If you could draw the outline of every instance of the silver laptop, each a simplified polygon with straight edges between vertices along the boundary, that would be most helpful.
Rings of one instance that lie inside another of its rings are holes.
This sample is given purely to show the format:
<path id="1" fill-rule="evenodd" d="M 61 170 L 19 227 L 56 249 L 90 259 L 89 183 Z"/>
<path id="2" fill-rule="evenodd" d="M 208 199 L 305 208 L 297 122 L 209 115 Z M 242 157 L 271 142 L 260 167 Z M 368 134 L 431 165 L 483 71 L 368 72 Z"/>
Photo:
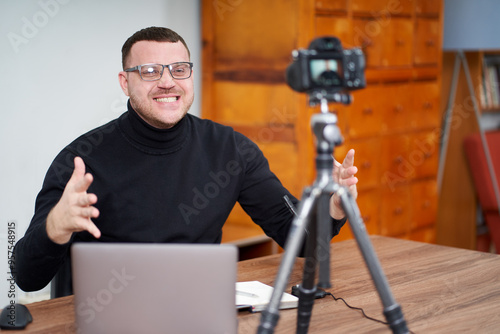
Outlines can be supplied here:
<path id="1" fill-rule="evenodd" d="M 168 333 L 237 333 L 237 311 L 235 305 L 235 292 L 237 257 L 237 248 L 231 245 L 181 244 L 77 243 L 72 246 L 72 269 L 76 324 L 78 333 L 89 334 Z"/>

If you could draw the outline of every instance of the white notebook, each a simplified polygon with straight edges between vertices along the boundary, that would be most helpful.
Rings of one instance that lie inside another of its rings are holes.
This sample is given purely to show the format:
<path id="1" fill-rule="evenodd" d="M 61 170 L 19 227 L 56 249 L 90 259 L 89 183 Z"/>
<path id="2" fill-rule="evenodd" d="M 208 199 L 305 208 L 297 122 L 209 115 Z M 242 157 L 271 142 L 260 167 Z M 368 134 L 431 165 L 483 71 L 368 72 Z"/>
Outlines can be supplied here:
<path id="1" fill-rule="evenodd" d="M 245 282 L 236 282 L 236 304 L 238 309 L 248 309 L 252 312 L 259 312 L 265 309 L 270 300 L 274 288 L 259 281 L 249 281 Z M 298 298 L 288 293 L 284 292 L 280 304 L 280 309 L 296 308 L 298 305 Z"/>

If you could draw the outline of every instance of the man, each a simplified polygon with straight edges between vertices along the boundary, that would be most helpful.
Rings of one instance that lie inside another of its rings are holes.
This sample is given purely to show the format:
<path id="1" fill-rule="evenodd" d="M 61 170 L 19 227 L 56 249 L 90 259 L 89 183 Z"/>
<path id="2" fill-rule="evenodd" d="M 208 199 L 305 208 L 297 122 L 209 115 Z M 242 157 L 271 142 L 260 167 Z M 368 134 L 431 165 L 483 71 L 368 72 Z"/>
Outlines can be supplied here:
<path id="1" fill-rule="evenodd" d="M 26 234 L 15 246 L 16 263 L 14 270 L 18 286 L 25 291 L 38 290 L 46 286 L 61 268 L 68 268 L 70 244 L 84 241 L 125 242 L 220 243 L 223 225 L 237 200 L 261 228 L 280 245 L 284 245 L 293 217 L 281 199 L 287 195 L 297 202 L 269 169 L 268 163 L 256 145 L 247 138 L 228 127 L 188 114 L 194 95 L 189 49 L 181 36 L 166 28 L 151 27 L 137 32 L 126 41 L 122 49 L 122 64 L 124 70 L 119 73 L 119 83 L 124 93 L 129 96 L 128 111 L 115 120 L 83 135 L 62 150 L 52 163 L 36 201 L 35 213 Z M 354 151 L 350 150 L 342 165 L 337 164 L 334 177 L 356 196 L 357 170 L 353 165 Z M 334 233 L 338 233 L 346 219 L 337 198 L 333 195 L 330 209 Z M 67 276 L 66 285 L 72 283 Z"/>

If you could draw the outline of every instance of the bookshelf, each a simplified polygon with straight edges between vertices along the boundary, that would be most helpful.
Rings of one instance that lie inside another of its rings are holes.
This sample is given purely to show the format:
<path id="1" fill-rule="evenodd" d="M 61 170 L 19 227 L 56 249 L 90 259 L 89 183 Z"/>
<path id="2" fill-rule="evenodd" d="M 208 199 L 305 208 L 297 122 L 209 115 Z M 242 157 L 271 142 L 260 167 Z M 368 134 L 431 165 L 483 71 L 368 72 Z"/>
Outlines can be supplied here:
<path id="1" fill-rule="evenodd" d="M 500 111 L 500 87 L 499 83 L 500 73 L 500 54 L 494 53 L 483 53 L 481 58 L 482 62 L 482 69 L 481 88 L 479 93 L 480 97 L 481 109 L 484 111 Z"/>

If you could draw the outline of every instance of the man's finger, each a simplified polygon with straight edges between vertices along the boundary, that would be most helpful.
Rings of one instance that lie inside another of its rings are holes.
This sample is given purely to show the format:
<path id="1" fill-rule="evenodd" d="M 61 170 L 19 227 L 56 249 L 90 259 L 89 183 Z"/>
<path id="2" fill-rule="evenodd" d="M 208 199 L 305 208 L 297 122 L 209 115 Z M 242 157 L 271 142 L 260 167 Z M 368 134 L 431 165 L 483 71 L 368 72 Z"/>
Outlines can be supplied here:
<path id="1" fill-rule="evenodd" d="M 97 218 L 99 215 L 99 210 L 96 208 L 92 206 L 87 206 L 89 207 L 84 207 L 80 209 L 79 214 L 79 216 L 86 219 L 91 218 Z"/>
<path id="2" fill-rule="evenodd" d="M 85 207 L 97 203 L 97 197 L 95 194 L 91 194 L 83 193 L 78 196 L 77 204 L 82 207 Z"/>
<path id="3" fill-rule="evenodd" d="M 85 175 L 85 165 L 83 161 L 80 157 L 78 157 L 78 156 L 74 158 L 74 169 L 71 177 L 69 181 L 69 182 L 74 181 L 72 182 L 76 182 L 80 179 Z"/>
<path id="4" fill-rule="evenodd" d="M 93 181 L 93 177 L 90 173 L 86 173 L 85 165 L 83 161 L 80 157 L 75 157 L 74 161 L 75 167 L 73 174 L 70 181 L 74 184 L 74 190 L 77 192 L 82 192 L 87 191 L 90 185 Z"/>
<path id="5" fill-rule="evenodd" d="M 351 188 L 357 184 L 358 182 L 358 178 L 356 177 L 351 177 L 343 180 L 343 185 L 348 187 Z"/>
<path id="6" fill-rule="evenodd" d="M 350 149 L 347 153 L 343 161 L 342 165 L 344 168 L 348 168 L 354 165 L 354 159 L 355 153 L 354 149 Z"/>
<path id="7" fill-rule="evenodd" d="M 347 179 L 353 177 L 358 172 L 358 168 L 355 166 L 351 166 L 351 167 L 343 169 L 340 172 L 340 178 L 343 179 Z"/>
<path id="8" fill-rule="evenodd" d="M 87 231 L 96 238 L 100 238 L 101 234 L 100 230 L 97 227 L 90 219 L 88 219 L 85 224 L 84 229 L 85 230 Z"/>

